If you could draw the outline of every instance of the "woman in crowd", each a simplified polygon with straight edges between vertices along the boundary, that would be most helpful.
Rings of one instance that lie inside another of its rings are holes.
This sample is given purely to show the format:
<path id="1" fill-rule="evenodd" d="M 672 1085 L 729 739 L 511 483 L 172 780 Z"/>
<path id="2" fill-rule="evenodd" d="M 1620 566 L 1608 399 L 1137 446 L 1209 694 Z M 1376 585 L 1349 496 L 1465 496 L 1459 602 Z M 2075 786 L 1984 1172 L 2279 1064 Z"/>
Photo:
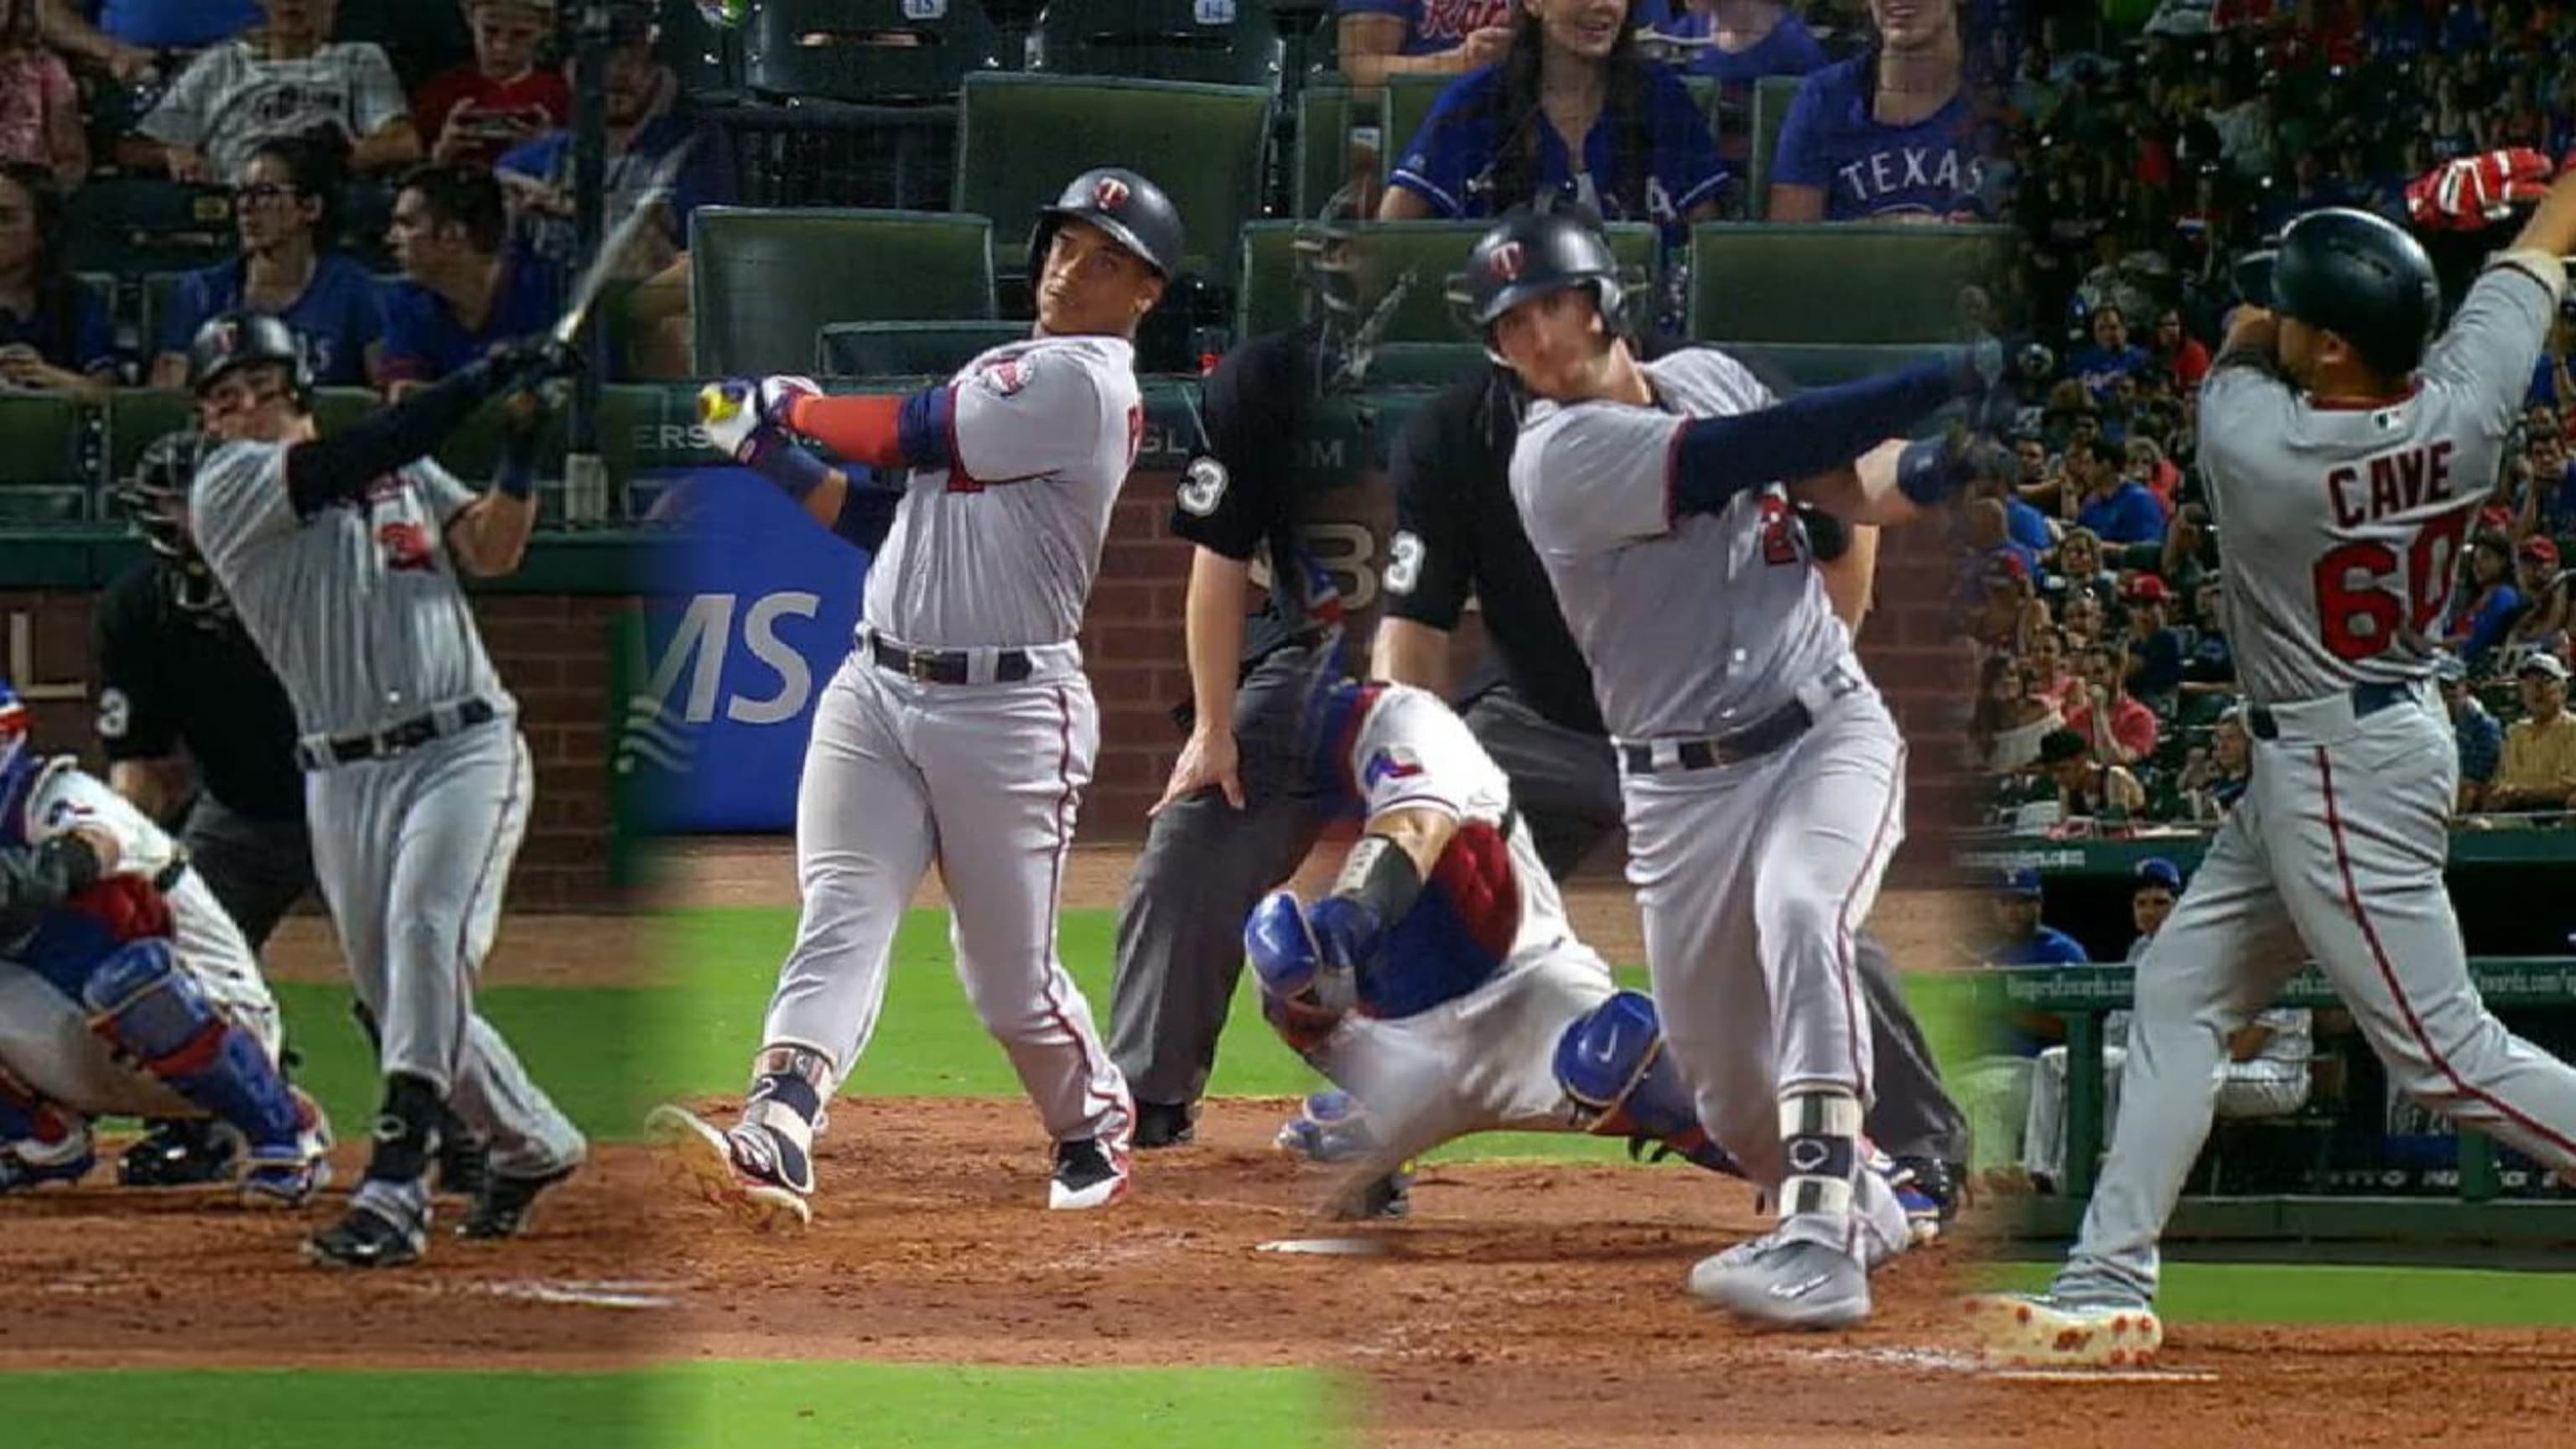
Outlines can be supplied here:
<path id="1" fill-rule="evenodd" d="M 2089 590 L 2071 591 L 2061 608 L 2060 625 L 2070 658 L 2099 644 L 2102 640 L 2106 617 L 2106 609 L 2101 596 Z"/>
<path id="2" fill-rule="evenodd" d="M 2065 724 L 2055 703 L 2032 692 L 2028 671 L 2020 660 L 2006 654 L 1988 658 L 1981 672 L 1978 699 L 1970 722 L 1971 762 L 1974 769 L 1991 773 L 2017 772 L 2037 762 L 2042 738 Z"/>
<path id="3" fill-rule="evenodd" d="M 1984 162 L 1967 80 L 1964 27 L 1959 0 L 1869 0 L 1874 42 L 1862 55 L 1808 74 L 1791 106 L 1775 147 L 1765 217 L 1774 222 L 1855 221 L 1985 221 Z"/>
<path id="4" fill-rule="evenodd" d="M 2062 714 L 2068 707 L 2078 682 L 2067 662 L 2068 642 L 2062 630 L 2053 625 L 2035 630 L 2031 635 L 2023 661 L 2025 687 L 2031 695 Z"/>
<path id="5" fill-rule="evenodd" d="M 319 384 L 336 386 L 367 385 L 381 328 L 379 288 L 361 263 L 333 249 L 339 181 L 335 156 L 327 148 L 301 140 L 275 138 L 254 148 L 233 192 L 241 255 L 183 277 L 159 327 L 159 350 L 150 375 L 154 387 L 178 387 L 186 382 L 188 344 L 204 321 L 228 310 L 243 309 L 281 317 L 296 336 Z"/>
<path id="6" fill-rule="evenodd" d="M 2512 543 L 2506 534 L 2496 529 L 2482 529 L 2474 535 L 2467 558 L 2465 587 L 2458 590 L 2452 616 L 2444 635 L 2444 643 L 2476 672 L 2490 650 L 2503 640 L 2524 602 L 2513 581 Z"/>
<path id="7" fill-rule="evenodd" d="M 2214 823 L 2220 820 L 2246 790 L 2252 768 L 2249 739 L 2241 706 L 2223 713 L 2213 729 L 2208 750 L 2187 763 L 2179 782 L 2190 822 Z"/>
<path id="8" fill-rule="evenodd" d="M 1394 166 L 1378 215 L 1387 220 L 1492 216 L 1547 193 L 1582 203 L 1610 221 L 1653 221 L 1671 228 L 1712 217 L 1725 177 L 1707 121 L 1673 69 L 1640 58 L 1623 0 L 1523 0 L 1502 57 L 1444 89 Z"/>
<path id="9" fill-rule="evenodd" d="M 2176 393 L 2196 391 L 2209 369 L 2211 356 L 2207 347 L 2187 331 L 2181 311 L 2168 305 L 2157 312 L 2152 353 L 2155 367 L 2169 377 Z"/>
<path id="10" fill-rule="evenodd" d="M 2088 528 L 2076 526 L 2067 530 L 2057 550 L 2056 567 L 2064 582 L 2066 600 L 2070 607 L 2079 594 L 2089 594 L 2097 605 L 2107 606 L 2117 598 L 2117 581 L 2105 567 L 2100 539 Z"/>
<path id="11" fill-rule="evenodd" d="M 63 188 L 77 187 L 89 169 L 89 152 L 75 84 L 62 58 L 46 45 L 37 0 L 0 0 L 0 162 L 45 165 Z"/>
<path id="12" fill-rule="evenodd" d="M 117 364 L 108 310 L 103 298 L 78 283 L 64 263 L 60 196 L 51 167 L 34 162 L 0 163 L 0 386 L 17 389 L 56 389 L 94 397 L 114 384 Z"/>

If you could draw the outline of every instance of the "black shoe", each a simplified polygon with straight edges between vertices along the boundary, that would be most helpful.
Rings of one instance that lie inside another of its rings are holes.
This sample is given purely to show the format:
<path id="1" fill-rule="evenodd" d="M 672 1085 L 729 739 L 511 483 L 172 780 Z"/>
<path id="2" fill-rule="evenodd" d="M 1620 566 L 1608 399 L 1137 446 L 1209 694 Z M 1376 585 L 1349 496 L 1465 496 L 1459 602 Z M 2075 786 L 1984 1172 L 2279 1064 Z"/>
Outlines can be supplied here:
<path id="1" fill-rule="evenodd" d="M 1373 1219 L 1402 1219 L 1408 1217 L 1410 1209 L 1409 1190 L 1412 1173 L 1399 1170 L 1369 1184 L 1362 1194 L 1363 1217 Z"/>
<path id="2" fill-rule="evenodd" d="M 1132 1145 L 1139 1150 L 1152 1150 L 1188 1144 L 1194 1140 L 1194 1109 L 1191 1104 L 1140 1102 L 1137 1106 Z"/>
<path id="3" fill-rule="evenodd" d="M 458 1237 L 475 1240 L 495 1240 L 517 1236 L 524 1230 L 534 1201 L 543 1192 L 571 1177 L 579 1168 L 578 1162 L 543 1175 L 529 1177 L 489 1174 L 486 1185 L 456 1231 Z"/>
<path id="4" fill-rule="evenodd" d="M 1946 1163 L 1936 1158 L 1917 1156 L 1905 1156 L 1892 1159 L 1906 1186 L 1930 1200 L 1936 1209 L 1938 1226 L 1946 1227 L 1956 1219 L 1961 1205 L 1960 1185 L 1965 1179 L 1965 1165 Z"/>
<path id="5" fill-rule="evenodd" d="M 1049 1208 L 1055 1210 L 1084 1210 L 1107 1206 L 1124 1196 L 1128 1181 L 1127 1167 L 1092 1137 L 1058 1142 L 1054 1151 L 1055 1164 L 1050 1185 Z"/>
<path id="6" fill-rule="evenodd" d="M 117 1175 L 120 1186 L 142 1188 L 217 1185 L 232 1182 L 239 1166 L 240 1138 L 216 1123 L 201 1119 L 164 1119 L 150 1122 L 146 1134 L 125 1150 L 118 1160 Z"/>
<path id="7" fill-rule="evenodd" d="M 417 1262 L 423 1254 L 425 1234 L 416 1229 L 406 1229 L 368 1207 L 353 1204 L 341 1221 L 305 1240 L 306 1259 L 320 1266 L 364 1269 L 401 1266 Z"/>
<path id="8" fill-rule="evenodd" d="M 491 1189 L 494 1177 L 488 1166 L 488 1143 L 484 1138 L 467 1128 L 451 1114 L 444 1114 L 434 1161 L 434 1189 L 438 1194 L 481 1200 Z"/>

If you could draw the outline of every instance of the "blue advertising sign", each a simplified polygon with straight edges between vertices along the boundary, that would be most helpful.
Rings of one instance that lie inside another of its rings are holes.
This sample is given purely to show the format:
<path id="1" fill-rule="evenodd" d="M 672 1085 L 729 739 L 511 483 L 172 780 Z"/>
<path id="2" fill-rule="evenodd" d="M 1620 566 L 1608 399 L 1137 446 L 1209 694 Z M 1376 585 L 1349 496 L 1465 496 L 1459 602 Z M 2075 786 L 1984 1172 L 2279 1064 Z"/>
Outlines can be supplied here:
<path id="1" fill-rule="evenodd" d="M 638 772 L 639 799 L 650 800 L 648 828 L 663 833 L 745 833 L 790 831 L 802 761 L 816 700 L 852 647 L 870 555 L 815 523 L 773 486 L 747 469 L 725 466 L 676 473 L 655 513 L 676 531 L 673 545 L 657 550 L 645 615 L 644 693 L 631 702 L 619 768 Z"/>

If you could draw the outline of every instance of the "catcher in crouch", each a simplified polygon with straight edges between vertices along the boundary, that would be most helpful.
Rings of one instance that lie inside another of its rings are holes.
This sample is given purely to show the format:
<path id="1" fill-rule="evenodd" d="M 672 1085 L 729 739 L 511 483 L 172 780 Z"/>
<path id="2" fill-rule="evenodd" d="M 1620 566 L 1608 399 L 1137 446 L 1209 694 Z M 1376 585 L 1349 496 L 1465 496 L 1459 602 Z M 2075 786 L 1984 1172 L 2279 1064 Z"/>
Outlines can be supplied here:
<path id="1" fill-rule="evenodd" d="M 1407 1160 L 1445 1141 L 1481 1130 L 1552 1130 L 1649 1139 L 1709 1170 L 1741 1175 L 1696 1119 L 1691 1092 L 1665 1054 L 1653 999 L 1615 986 L 1607 965 L 1573 933 L 1557 889 L 1510 801 L 1506 775 L 1438 696 L 1407 685 L 1330 680 L 1316 688 L 1303 728 L 1319 796 L 1355 806 L 1367 819 L 1332 893 L 1305 907 L 1286 889 L 1263 898 L 1245 924 L 1246 951 L 1261 983 L 1265 1016 L 1288 1044 L 1358 1102 L 1320 1093 L 1279 1134 L 1282 1147 L 1302 1157 L 1355 1163 L 1327 1209 L 1343 1217 L 1396 1216 L 1406 1211 Z M 1887 1190 L 1862 1194 L 1873 1264 L 1904 1250 L 1936 1213 L 1928 1199 L 1911 1204 L 1891 1163 L 1873 1151 L 1872 1168 Z"/>

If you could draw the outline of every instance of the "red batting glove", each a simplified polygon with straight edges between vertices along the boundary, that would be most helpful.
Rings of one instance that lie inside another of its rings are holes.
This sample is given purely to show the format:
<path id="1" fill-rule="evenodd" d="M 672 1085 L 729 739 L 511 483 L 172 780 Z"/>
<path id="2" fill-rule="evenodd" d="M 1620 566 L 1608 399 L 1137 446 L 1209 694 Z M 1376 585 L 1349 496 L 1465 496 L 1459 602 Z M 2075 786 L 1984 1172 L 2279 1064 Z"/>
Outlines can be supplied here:
<path id="1" fill-rule="evenodd" d="M 2539 202 L 2548 192 L 2553 167 L 2545 154 L 2526 148 L 2509 148 L 2447 162 L 2407 186 L 2406 201 L 2409 219 L 2421 229 L 2475 232 L 2512 217 L 2515 207 Z"/>

